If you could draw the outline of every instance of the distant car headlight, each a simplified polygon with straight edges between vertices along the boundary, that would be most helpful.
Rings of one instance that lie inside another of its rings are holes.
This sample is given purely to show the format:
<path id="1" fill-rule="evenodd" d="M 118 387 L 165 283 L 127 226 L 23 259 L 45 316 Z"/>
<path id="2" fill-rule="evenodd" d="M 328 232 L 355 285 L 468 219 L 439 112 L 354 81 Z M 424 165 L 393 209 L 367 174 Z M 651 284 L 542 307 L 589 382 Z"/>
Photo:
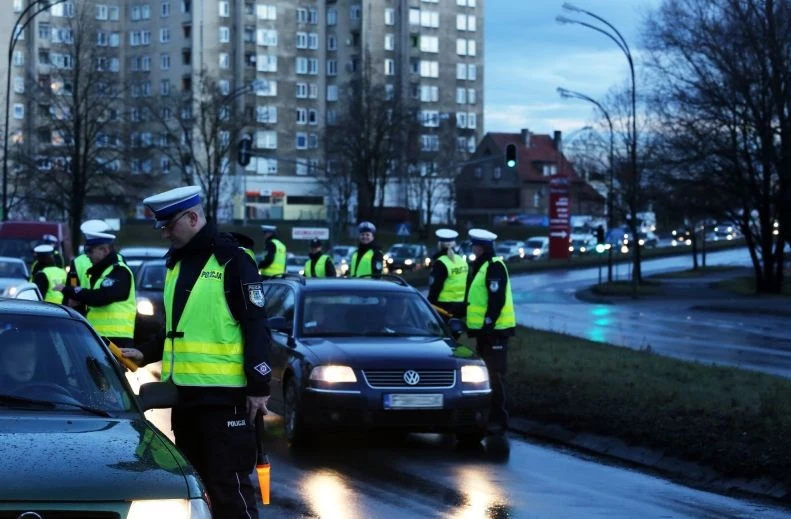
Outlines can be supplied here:
<path id="1" fill-rule="evenodd" d="M 140 297 L 136 301 L 136 305 L 137 313 L 141 315 L 150 316 L 154 316 L 154 306 L 152 302 L 148 298 Z"/>
<path id="2" fill-rule="evenodd" d="M 428 258 L 428 257 L 424 259 L 424 263 L 426 267 L 430 266 L 431 262 L 431 258 Z"/>
<path id="3" fill-rule="evenodd" d="M 132 501 L 127 517 L 129 519 L 148 519 L 152 517 L 167 517 L 173 519 L 211 519 L 211 514 L 208 505 L 203 499 L 171 499 L 169 500 L 150 500 Z"/>
<path id="4" fill-rule="evenodd" d="M 574 251 L 574 247 L 573 246 L 569 246 L 568 248 L 569 252 L 573 252 Z"/>
<path id="5" fill-rule="evenodd" d="M 626 254 L 629 252 L 629 248 L 625 245 L 624 244 L 621 248 L 621 253 Z"/>
<path id="6" fill-rule="evenodd" d="M 465 365 L 461 367 L 461 379 L 463 383 L 469 383 L 478 384 L 486 382 L 489 380 L 488 373 L 485 367 L 478 365 Z"/>
<path id="7" fill-rule="evenodd" d="M 541 254 L 541 249 L 533 249 L 532 253 L 534 257 L 535 256 L 540 256 Z"/>
<path id="8" fill-rule="evenodd" d="M 391 258 L 390 257 L 386 258 L 387 265 L 388 264 L 392 264 L 394 260 Z"/>
<path id="9" fill-rule="evenodd" d="M 404 265 L 408 266 L 413 264 L 413 260 L 411 259 L 407 259 L 404 261 Z"/>
<path id="10" fill-rule="evenodd" d="M 581 253 L 585 253 L 587 249 L 583 246 L 584 247 L 580 247 L 580 251 Z"/>
<path id="11" fill-rule="evenodd" d="M 391 263 L 392 261 L 392 257 L 388 254 L 384 254 L 383 259 Z"/>
<path id="12" fill-rule="evenodd" d="M 471 262 L 474 262 L 476 259 L 476 255 L 472 253 L 470 254 L 469 255 L 467 259 Z"/>
<path id="13" fill-rule="evenodd" d="M 300 269 L 299 271 L 299 275 L 304 276 L 304 271 L 305 273 L 304 269 Z"/>
<path id="14" fill-rule="evenodd" d="M 326 365 L 313 368 L 310 375 L 310 380 L 331 383 L 353 383 L 358 381 L 355 374 L 351 367 L 339 365 Z"/>
<path id="15" fill-rule="evenodd" d="M 18 291 L 18 287 L 14 286 L 12 286 L 7 289 L 7 296 L 9 296 L 10 297 L 15 295 Z"/>
<path id="16" fill-rule="evenodd" d="M 645 245 L 645 241 L 644 239 L 640 239 L 638 243 L 639 243 L 640 246 L 644 246 Z"/>
<path id="17" fill-rule="evenodd" d="M 678 245 L 678 244 L 677 240 L 673 239 L 671 242 L 671 245 L 674 247 Z"/>

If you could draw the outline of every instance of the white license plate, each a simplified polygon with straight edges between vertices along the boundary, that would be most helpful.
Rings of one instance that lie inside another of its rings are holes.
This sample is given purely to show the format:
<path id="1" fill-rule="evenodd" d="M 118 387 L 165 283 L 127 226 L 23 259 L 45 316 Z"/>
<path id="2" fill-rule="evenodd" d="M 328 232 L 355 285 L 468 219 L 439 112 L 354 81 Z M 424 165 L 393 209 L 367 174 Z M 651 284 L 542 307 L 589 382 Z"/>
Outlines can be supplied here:
<path id="1" fill-rule="evenodd" d="M 443 406 L 443 394 L 384 394 L 384 409 L 441 409 Z"/>

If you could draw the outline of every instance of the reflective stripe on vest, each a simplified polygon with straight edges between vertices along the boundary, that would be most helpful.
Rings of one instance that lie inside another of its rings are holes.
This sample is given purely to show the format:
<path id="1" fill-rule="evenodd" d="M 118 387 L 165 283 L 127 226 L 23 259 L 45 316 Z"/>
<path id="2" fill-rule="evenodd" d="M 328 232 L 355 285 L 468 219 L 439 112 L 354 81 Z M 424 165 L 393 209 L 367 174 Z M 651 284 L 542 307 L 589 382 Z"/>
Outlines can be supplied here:
<path id="1" fill-rule="evenodd" d="M 136 298 L 134 278 L 129 267 L 122 263 L 116 263 L 107 267 L 95 283 L 95 287 L 99 289 L 106 277 L 115 267 L 124 268 L 130 275 L 130 289 L 126 300 L 109 304 L 105 306 L 88 306 L 87 320 L 94 328 L 98 334 L 105 337 L 124 338 L 133 338 L 136 314 Z"/>
<path id="2" fill-rule="evenodd" d="M 171 270 L 167 270 L 164 291 L 164 301 L 166 312 L 166 329 L 171 337 L 165 340 L 162 362 L 162 380 L 166 381 L 171 378 L 176 385 L 212 387 L 244 387 L 247 382 L 244 370 L 243 337 L 240 325 L 233 317 L 229 310 L 224 289 L 225 267 L 219 264 L 213 254 L 204 266 L 189 295 L 177 326 L 172 323 L 174 293 L 180 270 L 180 262 Z"/>
<path id="3" fill-rule="evenodd" d="M 447 255 L 439 256 L 439 261 L 446 266 L 448 274 L 438 298 L 438 302 L 447 302 L 460 303 L 464 301 L 467 280 L 468 268 L 467 260 L 456 254 L 452 261 Z"/>
<path id="4" fill-rule="evenodd" d="M 87 271 L 91 268 L 92 264 L 90 258 L 84 253 L 74 258 L 74 265 L 79 284 L 79 286 L 87 288 L 90 287 L 89 278 Z"/>
<path id="5" fill-rule="evenodd" d="M 286 271 L 286 264 L 287 254 L 286 247 L 280 240 L 272 238 L 271 241 L 275 246 L 275 258 L 269 266 L 263 269 L 260 269 L 260 274 L 264 276 L 272 276 L 282 274 Z"/>
<path id="6" fill-rule="evenodd" d="M 48 284 L 48 289 L 44 297 L 44 301 L 60 304 L 63 302 L 63 296 L 62 292 L 55 291 L 54 287 L 58 285 L 64 285 L 66 282 L 67 274 L 64 268 L 53 266 L 47 266 L 41 270 L 47 278 Z"/>
<path id="7" fill-rule="evenodd" d="M 489 291 L 486 280 L 486 274 L 491 263 L 497 262 L 504 263 L 499 259 L 493 259 L 483 264 L 480 269 L 476 274 L 470 286 L 468 297 L 467 320 L 467 327 L 474 330 L 483 328 L 488 302 Z M 504 290 L 506 291 L 505 303 L 495 324 L 494 329 L 506 329 L 516 327 L 515 318 L 510 281 L 507 269 L 505 269 L 506 277 Z"/>
<path id="8" fill-rule="evenodd" d="M 322 254 L 317 260 L 315 266 L 315 277 L 326 277 L 326 267 L 327 263 L 330 259 L 328 255 Z M 306 263 L 304 269 L 304 277 L 314 277 L 312 271 L 312 260 L 309 259 Z"/>
<path id="9" fill-rule="evenodd" d="M 357 249 L 351 256 L 350 273 L 351 277 L 371 276 L 373 272 L 373 259 L 374 253 L 371 248 L 362 255 L 358 265 L 357 257 L 358 259 L 358 253 Z"/>

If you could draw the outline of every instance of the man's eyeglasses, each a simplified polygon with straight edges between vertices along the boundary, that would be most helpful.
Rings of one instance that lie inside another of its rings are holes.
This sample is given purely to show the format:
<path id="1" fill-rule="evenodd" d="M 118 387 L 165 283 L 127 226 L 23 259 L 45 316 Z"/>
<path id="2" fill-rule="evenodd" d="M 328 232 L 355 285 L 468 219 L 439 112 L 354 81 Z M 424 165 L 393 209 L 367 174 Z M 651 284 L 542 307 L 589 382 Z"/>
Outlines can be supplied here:
<path id="1" fill-rule="evenodd" d="M 189 211 L 184 211 L 179 215 L 171 219 L 165 224 L 163 225 L 161 229 L 163 230 L 168 229 L 166 230 L 171 231 L 175 225 L 181 218 L 189 213 Z"/>

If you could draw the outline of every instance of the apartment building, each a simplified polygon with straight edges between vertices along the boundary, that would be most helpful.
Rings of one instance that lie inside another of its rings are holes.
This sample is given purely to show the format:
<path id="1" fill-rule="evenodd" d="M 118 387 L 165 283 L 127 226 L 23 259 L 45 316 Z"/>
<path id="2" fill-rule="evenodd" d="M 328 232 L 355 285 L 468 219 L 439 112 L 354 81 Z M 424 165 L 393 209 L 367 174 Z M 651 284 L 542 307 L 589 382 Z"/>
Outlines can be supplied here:
<path id="1" fill-rule="evenodd" d="M 231 155 L 225 163 L 231 173 L 227 178 L 218 215 L 222 219 L 324 219 L 325 190 L 315 176 L 325 162 L 324 138 L 344 109 L 341 94 L 345 84 L 368 66 L 388 90 L 419 101 L 422 127 L 421 146 L 426 158 L 421 167 L 430 172 L 437 157 L 449 151 L 440 136 L 449 132 L 456 138 L 453 152 L 462 157 L 473 151 L 483 132 L 483 0 L 91 0 L 67 0 L 37 15 L 17 41 L 11 64 L 10 142 L 18 142 L 35 132 L 25 114 L 36 109 L 27 95 L 26 84 L 46 74 L 47 68 L 69 66 L 68 52 L 52 52 L 52 47 L 69 35 L 63 28 L 78 9 L 89 10 L 97 45 L 107 49 L 106 73 L 116 75 L 128 88 L 122 108 L 136 125 L 132 144 L 151 147 L 154 151 L 146 156 L 127 155 L 116 167 L 160 183 L 176 185 L 182 182 L 181 168 L 164 149 L 170 139 L 186 136 L 166 136 L 137 106 L 142 102 L 166 105 L 197 89 L 204 74 L 216 81 L 222 93 L 233 99 L 230 114 L 245 121 L 244 131 L 253 137 L 255 156 L 245 169 L 236 165 Z M 388 189 L 387 205 L 416 205 L 406 183 L 393 182 Z M 32 0 L 12 0 L 14 16 L 0 21 L 0 46 L 7 45 L 15 18 Z M 451 211 L 437 208 L 440 215 Z M 220 140 L 232 138 L 229 132 Z"/>

